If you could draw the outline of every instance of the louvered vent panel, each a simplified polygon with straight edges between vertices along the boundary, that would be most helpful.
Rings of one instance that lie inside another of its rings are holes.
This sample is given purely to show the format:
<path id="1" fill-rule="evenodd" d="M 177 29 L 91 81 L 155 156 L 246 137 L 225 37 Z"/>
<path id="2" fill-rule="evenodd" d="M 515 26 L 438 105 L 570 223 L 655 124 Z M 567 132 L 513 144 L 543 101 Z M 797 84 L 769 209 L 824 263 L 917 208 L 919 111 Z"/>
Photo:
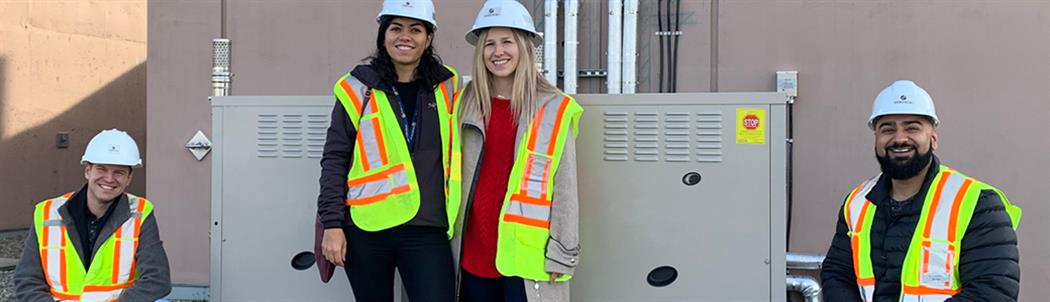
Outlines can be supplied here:
<path id="1" fill-rule="evenodd" d="M 604 123 L 603 130 L 604 134 L 603 145 L 603 158 L 607 161 L 628 161 L 628 112 L 612 112 L 608 111 L 604 113 Z"/>
<path id="2" fill-rule="evenodd" d="M 659 138 L 659 116 L 657 112 L 653 111 L 648 111 L 644 112 L 634 112 L 633 147 L 634 161 L 645 162 L 653 162 L 658 161 L 660 157 Z"/>
<path id="3" fill-rule="evenodd" d="M 330 116 L 322 114 L 312 114 L 307 116 L 307 133 L 306 137 L 307 155 L 310 158 L 320 158 L 322 155 L 327 132 L 327 128 L 330 123 Z"/>
<path id="4" fill-rule="evenodd" d="M 274 158 L 278 157 L 279 148 L 278 143 L 279 129 L 278 131 L 279 121 L 279 117 L 275 114 L 259 114 L 257 117 L 257 135 L 256 139 L 257 145 L 257 149 L 256 153 L 258 157 L 265 158 Z"/>
<path id="5" fill-rule="evenodd" d="M 689 143 L 691 118 L 689 112 L 665 112 L 663 125 L 664 145 L 664 160 L 668 162 L 689 162 L 691 158 L 690 155 L 690 141 Z"/>
<path id="6" fill-rule="evenodd" d="M 696 146 L 695 153 L 698 162 L 721 162 L 722 158 L 723 128 L 722 124 L 723 120 L 721 111 L 712 111 L 710 112 L 701 112 L 696 114 Z"/>

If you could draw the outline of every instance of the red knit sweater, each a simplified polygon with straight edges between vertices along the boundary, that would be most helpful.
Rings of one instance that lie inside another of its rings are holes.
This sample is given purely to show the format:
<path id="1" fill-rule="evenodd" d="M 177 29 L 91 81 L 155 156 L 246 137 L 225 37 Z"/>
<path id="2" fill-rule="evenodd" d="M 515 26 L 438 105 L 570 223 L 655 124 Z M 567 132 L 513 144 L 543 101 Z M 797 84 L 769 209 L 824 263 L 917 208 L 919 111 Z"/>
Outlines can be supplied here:
<path id="1" fill-rule="evenodd" d="M 517 126 L 510 108 L 510 100 L 493 97 L 491 117 L 485 130 L 485 138 L 479 176 L 474 187 L 473 202 L 469 210 L 464 238 L 462 268 L 476 276 L 492 278 L 502 277 L 495 265 L 499 217 L 507 189 L 509 176 L 513 166 Z"/>

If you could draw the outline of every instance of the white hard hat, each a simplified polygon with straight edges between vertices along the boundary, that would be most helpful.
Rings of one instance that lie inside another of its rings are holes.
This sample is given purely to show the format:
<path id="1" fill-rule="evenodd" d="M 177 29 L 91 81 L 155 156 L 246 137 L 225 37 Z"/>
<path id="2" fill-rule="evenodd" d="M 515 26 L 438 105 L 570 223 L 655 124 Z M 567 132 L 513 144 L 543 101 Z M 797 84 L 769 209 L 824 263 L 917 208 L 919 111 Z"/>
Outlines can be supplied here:
<path id="1" fill-rule="evenodd" d="M 96 135 L 88 144 L 82 158 L 81 163 L 121 165 L 136 167 L 142 166 L 142 162 L 137 144 L 126 132 L 115 129 L 105 130 Z"/>
<path id="2" fill-rule="evenodd" d="M 379 23 L 384 16 L 394 16 L 411 18 L 420 20 L 426 22 L 436 31 L 437 25 L 435 18 L 435 6 L 431 0 L 384 0 L 382 9 L 376 18 Z"/>
<path id="3" fill-rule="evenodd" d="M 868 123 L 869 128 L 874 129 L 874 122 L 879 116 L 899 114 L 926 116 L 930 118 L 934 126 L 939 125 L 939 120 L 936 114 L 934 104 L 931 96 L 923 89 L 910 80 L 898 80 L 880 92 L 875 99 L 870 117 Z"/>
<path id="4" fill-rule="evenodd" d="M 532 42 L 536 45 L 542 44 L 543 40 L 537 32 L 534 25 L 532 18 L 528 10 L 519 2 L 512 0 L 487 0 L 479 12 L 471 30 L 465 36 L 467 42 L 475 46 L 481 30 L 494 27 L 504 27 L 516 29 L 524 31 L 530 34 Z"/>

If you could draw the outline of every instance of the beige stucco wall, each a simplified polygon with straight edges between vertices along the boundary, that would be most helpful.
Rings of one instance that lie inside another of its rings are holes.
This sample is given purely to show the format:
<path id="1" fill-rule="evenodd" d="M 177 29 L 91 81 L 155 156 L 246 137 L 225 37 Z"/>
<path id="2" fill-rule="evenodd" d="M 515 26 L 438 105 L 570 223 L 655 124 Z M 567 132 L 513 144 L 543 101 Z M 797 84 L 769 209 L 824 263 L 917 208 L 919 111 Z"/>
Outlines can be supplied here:
<path id="1" fill-rule="evenodd" d="M 1050 253 L 1050 204 L 1039 189 L 1050 182 L 1050 133 L 1050 2 L 1044 0 L 962 1 L 801 1 L 741 0 L 719 2 L 684 0 L 678 91 L 771 91 L 776 70 L 799 70 L 800 94 L 795 112 L 794 214 L 790 247 L 793 251 L 825 252 L 833 230 L 837 211 L 846 190 L 878 171 L 872 155 L 872 136 L 865 123 L 872 99 L 884 85 L 902 77 L 915 80 L 934 96 L 942 119 L 939 156 L 949 165 L 1002 188 L 1025 212 L 1021 225 L 1022 301 L 1043 301 L 1050 293 Z M 220 0 L 198 1 L 150 0 L 149 91 L 150 195 L 156 199 L 178 201 L 159 215 L 171 231 L 165 231 L 177 283 L 207 284 L 210 160 L 194 161 L 182 145 L 199 128 L 210 134 L 209 94 L 210 39 L 220 36 L 223 19 Z M 379 1 L 268 1 L 228 0 L 225 24 L 233 46 L 234 95 L 322 95 L 330 93 L 330 83 L 372 50 Z M 437 5 L 440 28 L 435 43 L 446 62 L 464 71 L 469 70 L 471 49 L 461 40 L 482 0 L 439 0 Z M 582 1 L 580 9 L 579 69 L 605 69 L 605 1 Z M 653 0 L 642 2 L 639 26 L 639 92 L 655 91 L 658 61 Z M 604 92 L 604 79 L 580 79 L 580 92 Z M 543 1 L 524 1 L 538 18 Z"/>
<path id="2" fill-rule="evenodd" d="M 145 130 L 146 98 L 146 1 L 17 1 L 0 1 L 0 190 L 4 196 L 0 201 L 0 229 L 27 228 L 32 220 L 32 206 L 41 200 L 80 188 L 85 181 L 79 161 L 87 142 L 99 131 L 115 127 L 129 132 L 137 141 L 142 152 L 146 149 Z M 139 169 L 128 191 L 138 194 L 145 194 L 146 169 Z M 56 149 L 56 133 L 69 131 L 70 143 L 67 149 Z"/>

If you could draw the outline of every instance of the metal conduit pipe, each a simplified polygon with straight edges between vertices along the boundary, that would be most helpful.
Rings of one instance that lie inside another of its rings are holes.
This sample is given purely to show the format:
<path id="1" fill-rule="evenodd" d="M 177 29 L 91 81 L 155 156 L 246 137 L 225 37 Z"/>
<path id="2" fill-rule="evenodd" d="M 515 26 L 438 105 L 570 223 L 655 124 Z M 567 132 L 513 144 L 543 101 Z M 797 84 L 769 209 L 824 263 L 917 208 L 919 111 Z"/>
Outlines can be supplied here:
<path id="1" fill-rule="evenodd" d="M 821 255 L 788 252 L 786 255 L 786 269 L 805 270 L 812 270 L 819 271 L 822 267 L 825 256 Z"/>
<path id="2" fill-rule="evenodd" d="M 637 77 L 636 69 L 637 61 L 637 24 L 638 18 L 639 0 L 624 0 L 623 50 L 622 55 L 623 56 L 622 71 L 622 92 L 626 94 L 634 94 L 636 91 Z"/>
<path id="3" fill-rule="evenodd" d="M 577 38 L 578 27 L 577 23 L 578 17 L 578 10 L 579 4 L 578 0 L 567 0 L 565 3 L 564 50 L 564 91 L 569 94 L 575 94 L 577 91 L 577 79 L 578 75 L 577 68 L 577 52 L 579 42 Z"/>
<path id="4" fill-rule="evenodd" d="M 820 283 L 814 278 L 809 276 L 793 275 L 787 275 L 785 279 L 788 292 L 798 292 L 804 297 L 806 302 L 822 302 L 822 289 Z"/>
<path id="5" fill-rule="evenodd" d="M 557 86 L 558 82 L 557 54 L 558 50 L 557 40 L 558 40 L 557 30 L 558 0 L 546 0 L 544 8 L 544 50 L 543 67 L 546 72 L 545 77 L 552 85 Z"/>
<path id="6" fill-rule="evenodd" d="M 621 94 L 622 78 L 621 80 L 622 62 L 621 54 L 622 48 L 621 35 L 623 34 L 622 29 L 622 0 L 608 0 L 608 45 L 607 50 L 608 54 L 607 67 L 608 71 L 607 76 L 607 94 Z"/>

